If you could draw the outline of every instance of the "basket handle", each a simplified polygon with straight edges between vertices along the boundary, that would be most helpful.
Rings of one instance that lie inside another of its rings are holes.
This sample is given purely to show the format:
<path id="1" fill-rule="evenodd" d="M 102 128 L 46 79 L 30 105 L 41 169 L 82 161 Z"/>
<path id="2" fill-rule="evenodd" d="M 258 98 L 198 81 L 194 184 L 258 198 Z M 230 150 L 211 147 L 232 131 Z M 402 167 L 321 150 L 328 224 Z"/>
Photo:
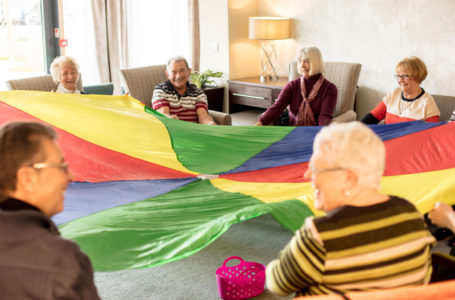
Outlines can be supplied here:
<path id="1" fill-rule="evenodd" d="M 240 260 L 240 264 L 241 263 L 244 261 L 241 257 L 235 256 L 230 256 L 232 257 L 228 257 L 223 263 L 223 266 L 226 267 L 226 263 L 231 260 L 234 259 Z"/>

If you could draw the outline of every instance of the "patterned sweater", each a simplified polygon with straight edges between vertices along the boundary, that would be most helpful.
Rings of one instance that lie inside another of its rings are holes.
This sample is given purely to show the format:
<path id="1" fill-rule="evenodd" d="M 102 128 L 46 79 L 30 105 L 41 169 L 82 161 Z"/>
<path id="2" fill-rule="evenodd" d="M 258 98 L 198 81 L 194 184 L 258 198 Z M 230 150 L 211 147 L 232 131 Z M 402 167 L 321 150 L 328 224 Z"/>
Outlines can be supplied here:
<path id="1" fill-rule="evenodd" d="M 197 109 L 201 108 L 208 109 L 207 98 L 203 91 L 192 84 L 188 83 L 187 88 L 184 95 L 180 95 L 175 89 L 169 80 L 156 86 L 155 86 L 151 102 L 152 102 L 152 108 L 156 110 L 167 105 L 170 109 L 170 114 L 178 116 L 179 120 L 188 121 L 198 123 Z"/>
<path id="2" fill-rule="evenodd" d="M 308 218 L 306 222 L 280 254 L 278 259 L 271 262 L 267 267 L 267 286 L 272 292 L 282 295 L 287 295 L 295 292 L 299 295 L 308 295 L 342 293 L 349 291 L 372 290 L 401 286 L 423 284 L 429 281 L 432 269 L 430 249 L 435 240 L 428 230 L 421 216 L 412 203 L 400 198 L 391 196 L 388 201 L 367 207 L 345 206 L 331 212 L 324 217 L 316 218 Z"/>

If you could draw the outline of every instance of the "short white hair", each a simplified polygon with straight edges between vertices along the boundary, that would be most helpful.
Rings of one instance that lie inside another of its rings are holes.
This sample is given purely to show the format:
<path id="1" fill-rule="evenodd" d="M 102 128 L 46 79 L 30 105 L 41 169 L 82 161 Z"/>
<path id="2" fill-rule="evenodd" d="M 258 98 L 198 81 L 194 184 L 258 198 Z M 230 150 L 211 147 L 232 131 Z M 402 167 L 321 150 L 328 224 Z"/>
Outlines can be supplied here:
<path id="1" fill-rule="evenodd" d="M 297 55 L 297 60 L 302 59 L 308 59 L 310 62 L 310 70 L 309 75 L 312 76 L 323 72 L 324 70 L 323 65 L 323 61 L 321 51 L 316 47 L 313 46 L 309 47 L 305 47 L 300 50 L 299 51 Z M 300 71 L 300 66 L 298 69 L 299 73 Z"/>
<path id="2" fill-rule="evenodd" d="M 183 61 L 188 69 L 189 69 L 189 65 L 186 59 L 182 56 L 175 56 L 171 58 L 170 58 L 167 63 L 167 70 L 169 71 L 172 64 L 174 63 Z"/>
<path id="3" fill-rule="evenodd" d="M 79 78 L 79 65 L 73 57 L 69 56 L 59 56 L 54 59 L 50 66 L 50 70 L 52 75 L 53 80 L 55 83 L 59 83 L 59 75 L 60 69 L 64 63 L 71 63 L 75 68 L 77 72 Z"/>
<path id="4" fill-rule="evenodd" d="M 381 139 L 367 126 L 357 121 L 353 122 L 341 123 L 333 123 L 326 127 L 322 128 L 315 138 L 313 146 L 313 153 L 320 152 L 321 156 L 328 164 L 329 169 L 338 167 L 349 170 L 356 174 L 358 178 L 358 184 L 365 187 L 379 188 L 380 184 L 380 180 L 383 174 L 385 166 L 385 146 Z"/>

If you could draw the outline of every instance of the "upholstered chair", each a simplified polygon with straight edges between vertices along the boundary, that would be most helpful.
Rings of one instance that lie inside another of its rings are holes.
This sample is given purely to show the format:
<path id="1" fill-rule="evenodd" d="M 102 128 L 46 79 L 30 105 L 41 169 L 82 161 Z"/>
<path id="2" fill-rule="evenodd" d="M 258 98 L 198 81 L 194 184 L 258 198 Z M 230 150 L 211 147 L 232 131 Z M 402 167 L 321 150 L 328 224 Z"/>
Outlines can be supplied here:
<path id="1" fill-rule="evenodd" d="M 150 66 L 134 68 L 120 69 L 120 75 L 123 87 L 131 96 L 148 106 L 151 107 L 151 101 L 153 94 L 154 87 L 160 83 L 167 80 L 166 72 L 166 65 L 153 65 L 155 66 Z M 209 110 L 209 114 L 218 125 L 232 125 L 231 115 L 221 112 Z"/>
<path id="2" fill-rule="evenodd" d="M 9 90 L 22 90 L 45 91 L 55 91 L 57 88 L 57 84 L 53 80 L 51 75 L 43 75 L 45 76 L 40 76 L 21 79 L 10 80 L 6 81 L 6 85 Z M 81 76 L 80 75 L 77 84 L 77 88 L 81 91 L 83 91 Z"/>
<path id="3" fill-rule="evenodd" d="M 355 97 L 357 89 L 357 84 L 361 68 L 361 64 L 344 62 L 324 62 L 324 69 L 323 76 L 333 83 L 334 83 L 338 90 L 337 104 L 335 109 L 333 121 L 344 122 L 352 121 L 356 120 L 356 112 L 354 111 Z M 301 76 L 298 72 L 297 61 L 290 62 L 289 71 L 289 81 Z"/>

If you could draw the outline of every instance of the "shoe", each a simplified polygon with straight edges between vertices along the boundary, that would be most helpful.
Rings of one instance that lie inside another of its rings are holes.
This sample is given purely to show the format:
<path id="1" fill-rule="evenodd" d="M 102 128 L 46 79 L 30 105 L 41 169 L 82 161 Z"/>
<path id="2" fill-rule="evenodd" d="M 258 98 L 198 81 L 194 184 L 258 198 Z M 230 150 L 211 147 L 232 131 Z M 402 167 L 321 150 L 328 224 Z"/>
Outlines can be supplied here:
<path id="1" fill-rule="evenodd" d="M 438 241 L 443 240 L 448 237 L 453 235 L 453 234 L 449 229 L 443 228 L 439 228 L 433 232 L 432 233 L 432 234 Z"/>

